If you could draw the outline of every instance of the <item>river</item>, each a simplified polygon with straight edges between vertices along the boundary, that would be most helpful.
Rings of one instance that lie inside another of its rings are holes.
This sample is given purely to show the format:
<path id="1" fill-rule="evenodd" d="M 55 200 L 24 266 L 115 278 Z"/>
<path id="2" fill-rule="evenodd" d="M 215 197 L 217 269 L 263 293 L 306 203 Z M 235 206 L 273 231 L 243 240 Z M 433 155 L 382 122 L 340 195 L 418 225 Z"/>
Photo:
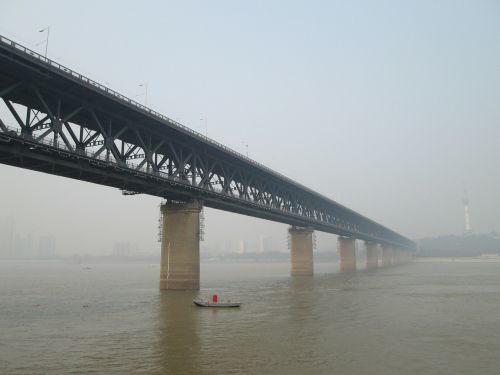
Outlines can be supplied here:
<path id="1" fill-rule="evenodd" d="M 288 263 L 202 263 L 202 290 L 198 292 L 161 292 L 157 289 L 160 266 L 142 263 L 104 264 L 85 265 L 60 261 L 0 261 L 0 374 L 371 374 L 389 375 L 414 374 L 500 374 L 500 261 L 445 261 L 413 262 L 405 266 L 341 275 L 335 263 L 317 263 L 314 278 L 290 278 Z M 240 309 L 215 310 L 195 307 L 191 301 L 197 294 L 206 295 L 213 290 L 223 299 L 240 300 L 244 303 Z"/>

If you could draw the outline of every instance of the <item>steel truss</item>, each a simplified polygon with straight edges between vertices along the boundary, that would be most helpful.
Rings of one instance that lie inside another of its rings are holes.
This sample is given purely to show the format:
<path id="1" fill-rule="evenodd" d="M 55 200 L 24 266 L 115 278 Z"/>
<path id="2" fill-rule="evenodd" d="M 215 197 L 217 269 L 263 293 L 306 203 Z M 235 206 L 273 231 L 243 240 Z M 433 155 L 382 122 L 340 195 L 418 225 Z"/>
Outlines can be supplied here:
<path id="1" fill-rule="evenodd" d="M 87 99 L 81 94 L 63 90 L 49 80 L 9 76 L 0 83 L 0 94 L 4 107 L 0 112 L 0 162 L 8 164 L 119 188 L 126 194 L 145 193 L 173 200 L 188 201 L 196 198 L 208 206 L 290 224 L 400 247 L 413 250 L 414 243 L 402 236 L 296 183 L 214 148 L 209 143 L 188 137 L 177 137 L 174 133 L 146 127 L 140 116 L 133 118 Z"/>

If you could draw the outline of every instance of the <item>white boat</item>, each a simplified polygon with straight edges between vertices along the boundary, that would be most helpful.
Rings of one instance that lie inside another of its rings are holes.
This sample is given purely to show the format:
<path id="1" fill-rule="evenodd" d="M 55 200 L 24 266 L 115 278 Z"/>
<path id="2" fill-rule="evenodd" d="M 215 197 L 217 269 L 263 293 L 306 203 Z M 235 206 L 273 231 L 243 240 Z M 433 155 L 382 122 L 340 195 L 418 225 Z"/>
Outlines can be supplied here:
<path id="1" fill-rule="evenodd" d="M 196 305 L 202 307 L 230 308 L 239 307 L 241 306 L 241 302 L 234 302 L 230 301 L 222 302 L 216 301 L 218 302 L 214 302 L 207 300 L 194 299 L 193 302 Z"/>

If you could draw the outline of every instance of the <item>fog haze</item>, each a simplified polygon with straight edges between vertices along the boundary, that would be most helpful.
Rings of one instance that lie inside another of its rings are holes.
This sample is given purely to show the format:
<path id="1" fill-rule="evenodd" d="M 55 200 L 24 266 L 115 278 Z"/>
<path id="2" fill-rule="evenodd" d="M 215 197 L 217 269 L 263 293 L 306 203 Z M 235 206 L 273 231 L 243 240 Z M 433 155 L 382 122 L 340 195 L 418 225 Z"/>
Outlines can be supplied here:
<path id="1" fill-rule="evenodd" d="M 396 231 L 411 238 L 463 232 L 463 184 L 470 199 L 471 224 L 475 232 L 500 231 L 500 3 L 496 1 L 332 2 L 173 2 L 114 2 L 12 1 L 0 0 L 0 34 L 43 54 L 45 49 L 43 27 L 50 26 L 49 57 L 138 101 L 145 101 L 144 81 L 148 83 L 147 101 L 150 107 L 230 147 Z M 142 251 L 159 253 L 157 227 L 159 198 L 142 195 L 123 196 L 116 189 L 0 165 L 0 220 L 13 216 L 16 233 L 51 234 L 57 237 L 58 253 L 109 254 L 117 240 L 137 244 Z M 245 240 L 249 249 L 258 247 L 260 237 L 266 237 L 277 250 L 286 250 L 286 225 L 205 208 L 205 251 L 231 251 L 224 243 Z M 335 248 L 335 236 L 318 233 L 318 248 Z"/>

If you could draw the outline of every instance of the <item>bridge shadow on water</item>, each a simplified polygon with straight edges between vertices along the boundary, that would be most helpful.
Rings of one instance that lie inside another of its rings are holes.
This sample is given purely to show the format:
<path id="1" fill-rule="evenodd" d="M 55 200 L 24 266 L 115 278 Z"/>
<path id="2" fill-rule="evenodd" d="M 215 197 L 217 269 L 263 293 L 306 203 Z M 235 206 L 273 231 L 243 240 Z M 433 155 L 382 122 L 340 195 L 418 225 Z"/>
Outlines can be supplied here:
<path id="1" fill-rule="evenodd" d="M 398 272 L 390 269 L 379 269 L 296 277 L 286 277 L 268 281 L 231 284 L 227 279 L 228 288 L 218 288 L 222 294 L 241 297 L 243 304 L 240 309 L 210 309 L 197 307 L 191 302 L 203 291 L 160 291 L 157 313 L 157 343 L 155 351 L 155 373 L 166 374 L 199 374 L 240 373 L 246 369 L 250 373 L 259 373 L 264 369 L 269 373 L 283 373 L 282 370 L 312 366 L 324 373 L 334 359 L 326 346 L 337 345 L 342 348 L 343 337 L 349 338 L 359 324 L 368 319 L 377 305 L 365 306 L 372 292 L 387 294 L 385 289 L 378 290 L 377 282 Z M 288 356 L 293 353 L 293 358 Z"/>
<path id="2" fill-rule="evenodd" d="M 197 318 L 197 311 L 192 301 L 198 294 L 198 291 L 160 291 L 159 297 L 158 314 L 158 345 L 159 373 L 170 374 L 195 374 L 200 373 L 199 363 L 198 362 L 200 351 L 199 326 Z"/>

